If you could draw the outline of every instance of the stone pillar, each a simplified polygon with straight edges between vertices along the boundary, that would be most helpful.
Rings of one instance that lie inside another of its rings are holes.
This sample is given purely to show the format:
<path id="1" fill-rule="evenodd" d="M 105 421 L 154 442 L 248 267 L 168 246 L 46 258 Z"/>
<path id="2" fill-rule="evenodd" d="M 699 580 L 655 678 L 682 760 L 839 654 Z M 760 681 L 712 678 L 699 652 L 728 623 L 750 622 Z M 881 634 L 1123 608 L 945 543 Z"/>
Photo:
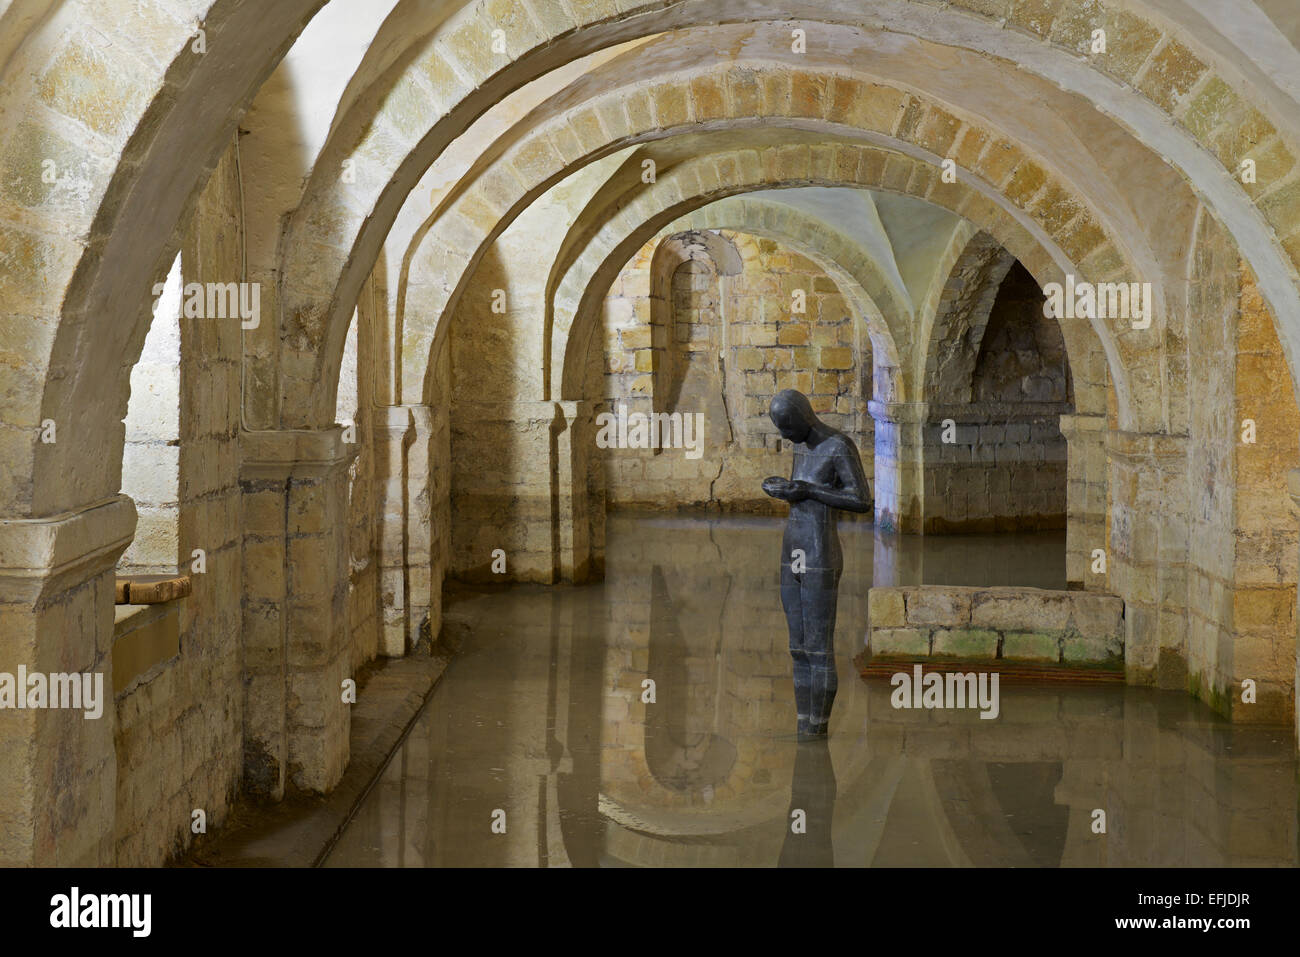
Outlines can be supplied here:
<path id="1" fill-rule="evenodd" d="M 408 457 L 408 487 L 407 502 L 408 524 L 408 560 L 414 563 L 409 577 L 411 618 L 418 629 L 412 632 L 412 641 L 418 640 L 419 628 L 428 628 L 431 641 L 436 641 L 441 628 L 441 599 L 450 548 L 450 490 L 451 460 L 448 410 L 445 404 L 438 409 L 424 405 L 412 407 L 415 436 Z"/>
<path id="2" fill-rule="evenodd" d="M 1157 685 L 1162 688 L 1185 689 L 1187 682 L 1187 562 L 1189 516 L 1188 511 L 1187 436 L 1109 431 L 1107 440 L 1112 504 L 1108 564 L 1112 591 L 1125 600 L 1125 658 L 1129 683 Z"/>
<path id="3" fill-rule="evenodd" d="M 1107 474 L 1106 439 L 1108 425 L 1104 415 L 1073 414 L 1060 416 L 1060 428 L 1068 446 L 1066 554 L 1067 588 L 1107 592 L 1109 585 L 1108 572 L 1094 572 L 1094 549 L 1106 550 Z"/>
<path id="4" fill-rule="evenodd" d="M 592 560 L 598 534 L 603 536 L 603 523 L 592 522 L 592 505 L 588 493 L 590 459 L 595 448 L 594 401 L 556 401 L 559 414 L 554 424 L 554 469 L 559 516 L 558 529 L 559 568 L 561 581 L 584 582 L 598 576 Z"/>
<path id="5" fill-rule="evenodd" d="M 301 790 L 323 792 L 338 782 L 349 759 L 349 709 L 341 701 L 341 684 L 350 674 L 351 651 L 347 623 L 348 563 L 347 470 L 358 449 L 343 441 L 344 430 L 337 426 L 324 431 L 241 432 L 241 478 L 244 548 L 245 787 L 252 794 L 279 800 L 288 781 Z"/>
<path id="6" fill-rule="evenodd" d="M 592 525 L 589 514 L 587 460 L 594 443 L 593 403 L 541 401 L 508 403 L 459 403 L 453 424 L 455 449 L 453 486 L 455 531 L 452 564 L 458 576 L 470 580 L 550 583 L 585 579 L 591 567 Z M 506 573 L 493 572 L 493 553 L 499 549 L 506 554 Z"/>
<path id="7" fill-rule="evenodd" d="M 875 425 L 874 473 L 875 519 L 878 530 L 920 534 L 923 530 L 924 506 L 924 490 L 923 433 L 928 411 L 927 402 L 884 402 L 873 400 L 867 404 Z"/>
<path id="8" fill-rule="evenodd" d="M 374 451 L 378 525 L 377 544 L 382 612 L 380 652 L 387 657 L 403 657 L 418 638 L 419 621 L 413 619 L 410 597 L 411 586 L 407 568 L 419 561 L 418 557 L 410 554 L 408 499 L 407 491 L 411 480 L 408 470 L 408 455 L 415 436 L 411 406 L 395 406 L 374 409 Z"/>
<path id="9" fill-rule="evenodd" d="M 375 411 L 376 460 L 385 471 L 379 482 L 379 545 L 383 616 L 382 655 L 401 658 L 412 650 L 426 630 L 434 641 L 441 626 L 441 590 L 445 563 L 446 531 L 445 510 L 447 462 L 449 456 L 446 420 L 427 405 L 381 407 Z"/>
<path id="10" fill-rule="evenodd" d="M 117 776 L 114 735 L 116 725 L 112 673 L 116 563 L 133 538 L 137 515 L 131 499 L 120 495 L 106 503 L 53 517 L 37 519 L 0 519 L 0 671 L 16 676 L 21 665 L 30 673 L 102 674 L 102 716 L 90 720 L 83 709 L 0 710 L 0 866 L 109 866 L 113 865 Z"/>

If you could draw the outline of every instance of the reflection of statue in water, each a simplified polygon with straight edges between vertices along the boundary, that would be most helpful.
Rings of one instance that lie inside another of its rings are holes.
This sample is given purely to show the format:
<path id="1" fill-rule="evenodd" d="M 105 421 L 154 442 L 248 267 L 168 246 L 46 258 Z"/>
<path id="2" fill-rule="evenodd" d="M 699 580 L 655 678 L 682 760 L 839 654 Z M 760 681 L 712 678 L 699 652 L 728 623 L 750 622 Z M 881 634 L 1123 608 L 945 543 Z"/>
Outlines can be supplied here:
<path id="1" fill-rule="evenodd" d="M 791 504 L 784 536 L 780 588 L 789 628 L 799 735 L 825 735 L 837 686 L 833 642 L 839 579 L 844 565 L 833 509 L 870 512 L 873 502 L 857 448 L 851 438 L 819 421 L 805 395 L 787 389 L 773 398 L 769 415 L 783 437 L 795 445 L 792 478 L 768 477 L 761 486 L 768 495 Z"/>
<path id="2" fill-rule="evenodd" d="M 834 858 L 832 840 L 833 811 L 838 790 L 827 738 L 818 738 L 798 743 L 792 780 L 790 812 L 786 817 L 787 832 L 778 861 L 778 867 L 834 867 Z M 803 812 L 803 827 L 796 831 L 793 824 L 795 812 Z"/>

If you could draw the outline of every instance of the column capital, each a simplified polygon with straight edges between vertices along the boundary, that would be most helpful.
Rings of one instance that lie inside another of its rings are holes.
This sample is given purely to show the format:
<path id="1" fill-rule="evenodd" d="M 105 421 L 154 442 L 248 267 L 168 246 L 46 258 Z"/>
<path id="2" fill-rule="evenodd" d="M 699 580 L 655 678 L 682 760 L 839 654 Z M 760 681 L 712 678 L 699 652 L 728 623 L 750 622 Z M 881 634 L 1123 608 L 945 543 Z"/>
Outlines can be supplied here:
<path id="1" fill-rule="evenodd" d="M 119 495 L 105 502 L 44 518 L 0 519 L 0 593 L 21 601 L 33 601 L 48 590 L 59 590 L 71 583 L 113 566 L 134 537 L 137 518 L 134 502 L 127 495 Z"/>
<path id="2" fill-rule="evenodd" d="M 872 399 L 868 403 L 868 410 L 872 418 L 877 422 L 885 422 L 899 424 L 923 424 L 927 421 L 929 409 L 929 402 L 884 402 Z"/>
<path id="3" fill-rule="evenodd" d="M 414 418 L 412 407 L 403 405 L 381 406 L 372 409 L 372 421 L 377 432 L 383 432 L 403 434 L 411 430 L 414 424 Z"/>
<path id="4" fill-rule="evenodd" d="M 1109 427 L 1108 416 L 1101 414 L 1091 414 L 1069 413 L 1060 415 L 1060 431 L 1068 438 L 1079 436 L 1084 433 L 1101 433 L 1107 431 Z"/>
<path id="5" fill-rule="evenodd" d="M 240 476 L 245 479 L 318 478 L 336 469 L 348 466 L 358 453 L 358 445 L 344 441 L 345 427 L 337 425 L 329 429 L 313 430 L 242 431 L 239 437 L 241 457 Z"/>

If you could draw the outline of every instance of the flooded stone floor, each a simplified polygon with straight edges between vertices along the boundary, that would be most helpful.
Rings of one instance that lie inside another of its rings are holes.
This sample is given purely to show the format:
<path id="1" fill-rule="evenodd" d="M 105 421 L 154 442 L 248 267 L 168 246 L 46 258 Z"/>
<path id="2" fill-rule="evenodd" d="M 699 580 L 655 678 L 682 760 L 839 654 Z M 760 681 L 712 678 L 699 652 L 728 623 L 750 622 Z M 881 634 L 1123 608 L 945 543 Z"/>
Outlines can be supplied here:
<path id="1" fill-rule="evenodd" d="M 836 640 L 840 682 L 828 742 L 802 745 L 793 739 L 795 719 L 785 623 L 776 587 L 780 520 L 761 518 L 611 515 L 608 524 L 606 581 L 594 585 L 552 588 L 525 586 L 448 593 L 446 617 L 464 626 L 464 644 L 407 737 L 324 863 L 329 867 L 544 866 L 1295 866 L 1297 862 L 1297 763 L 1290 729 L 1232 726 L 1186 695 L 1114 685 L 1003 684 L 999 717 L 984 721 L 977 710 L 894 710 L 889 681 L 860 679 L 852 662 L 866 631 L 866 591 L 873 584 L 1010 584 L 1063 587 L 1064 533 L 937 537 L 876 536 L 869 524 L 841 523 L 845 557 Z M 654 680 L 654 703 L 642 703 L 646 680 Z"/>

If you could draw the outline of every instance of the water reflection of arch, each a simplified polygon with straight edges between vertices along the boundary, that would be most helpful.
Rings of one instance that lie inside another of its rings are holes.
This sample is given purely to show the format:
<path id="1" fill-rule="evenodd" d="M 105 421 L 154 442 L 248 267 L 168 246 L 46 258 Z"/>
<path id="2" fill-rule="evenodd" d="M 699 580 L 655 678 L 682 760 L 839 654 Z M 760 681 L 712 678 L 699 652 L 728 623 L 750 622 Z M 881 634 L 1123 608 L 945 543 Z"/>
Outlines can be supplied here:
<path id="1" fill-rule="evenodd" d="M 691 655 L 661 567 L 655 564 L 651 571 L 650 639 L 648 657 L 649 672 L 657 686 L 657 701 L 646 709 L 644 735 L 646 764 L 657 782 L 673 790 L 711 797 L 716 788 L 727 783 L 736 765 L 737 749 L 727 738 L 717 733 L 720 716 L 722 671 L 720 635 L 713 663 Z M 699 730 L 691 726 L 698 693 L 707 691 L 700 680 L 713 671 L 713 730 Z"/>
<path id="2" fill-rule="evenodd" d="M 634 604 L 640 594 L 644 608 L 626 608 L 620 617 L 645 625 L 625 639 L 612 633 L 607 684 L 631 701 L 625 718 L 621 703 L 607 708 L 603 737 L 600 806 L 611 854 L 628 863 L 663 864 L 773 865 L 786 837 L 795 755 L 793 698 L 785 621 L 774 587 L 779 555 L 780 523 L 763 518 L 710 523 L 709 546 L 692 546 L 670 534 L 645 536 L 609 567 L 611 592 Z M 681 683 L 681 670 L 673 671 L 673 654 L 708 680 L 694 682 L 695 693 L 708 693 L 692 705 L 697 715 L 712 707 L 716 722 L 687 741 L 670 724 L 688 708 L 669 686 Z M 686 780 L 660 749 L 685 744 L 714 755 L 712 761 L 696 762 L 696 776 Z M 852 745 L 858 734 L 848 731 L 834 767 L 857 767 Z M 654 706 L 640 703 L 641 681 L 648 676 L 656 678 L 658 699 Z M 855 689 L 844 695 L 844 727 L 855 728 L 854 707 Z M 854 648 L 848 646 L 840 668 L 845 671 Z M 765 548 L 772 553 L 770 563 L 755 559 Z M 644 643 L 645 659 L 637 662 L 637 645 Z"/>

